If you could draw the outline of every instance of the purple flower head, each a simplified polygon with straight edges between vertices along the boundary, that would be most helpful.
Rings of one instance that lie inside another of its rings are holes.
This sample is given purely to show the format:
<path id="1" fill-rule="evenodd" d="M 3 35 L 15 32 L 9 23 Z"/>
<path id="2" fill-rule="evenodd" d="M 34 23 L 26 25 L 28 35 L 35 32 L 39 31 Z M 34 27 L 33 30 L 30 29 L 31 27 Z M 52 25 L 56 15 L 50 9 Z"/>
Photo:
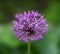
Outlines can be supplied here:
<path id="1" fill-rule="evenodd" d="M 15 33 L 20 40 L 24 40 L 24 41 L 28 42 L 28 40 L 38 40 L 43 38 L 43 34 L 45 34 L 48 29 L 48 23 L 47 25 L 46 21 L 42 15 L 35 11 L 27 11 L 29 12 L 20 13 L 15 15 L 15 16 L 18 20 L 17 21 L 15 20 L 13 21 L 14 27 L 11 29 L 15 31 Z"/>

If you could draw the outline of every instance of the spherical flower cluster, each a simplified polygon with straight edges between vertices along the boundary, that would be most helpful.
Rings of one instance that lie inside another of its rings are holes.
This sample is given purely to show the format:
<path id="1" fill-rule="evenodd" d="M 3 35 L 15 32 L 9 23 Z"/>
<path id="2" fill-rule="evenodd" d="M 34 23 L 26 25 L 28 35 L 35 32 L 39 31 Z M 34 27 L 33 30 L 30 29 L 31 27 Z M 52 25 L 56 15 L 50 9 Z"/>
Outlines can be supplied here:
<path id="1" fill-rule="evenodd" d="M 46 21 L 42 15 L 35 11 L 27 11 L 29 12 L 20 13 L 15 15 L 15 19 L 16 18 L 18 19 L 13 21 L 14 27 L 11 29 L 15 31 L 15 33 L 20 40 L 23 40 L 27 42 L 30 40 L 38 40 L 43 38 L 43 34 L 45 34 L 48 29 L 48 23 L 47 25 Z"/>

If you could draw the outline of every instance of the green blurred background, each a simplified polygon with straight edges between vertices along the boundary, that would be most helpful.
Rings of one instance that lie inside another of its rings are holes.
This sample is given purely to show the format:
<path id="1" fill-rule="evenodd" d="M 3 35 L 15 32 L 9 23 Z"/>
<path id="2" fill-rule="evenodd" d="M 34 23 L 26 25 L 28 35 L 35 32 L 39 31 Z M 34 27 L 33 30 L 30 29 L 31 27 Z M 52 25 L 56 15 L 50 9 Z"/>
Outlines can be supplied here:
<path id="1" fill-rule="evenodd" d="M 43 39 L 41 40 L 31 42 L 31 54 L 60 54 L 60 0 L 0 0 L 0 54 L 27 54 L 27 46 L 28 46 L 26 42 L 22 41 L 19 40 L 16 36 L 15 34 L 14 36 L 14 32 L 10 30 L 13 26 L 12 21 L 14 19 L 16 18 L 14 17 L 16 13 L 22 12 L 30 10 L 36 10 L 41 13 L 43 14 L 49 25 L 49 29 L 46 34 L 45 34 Z"/>

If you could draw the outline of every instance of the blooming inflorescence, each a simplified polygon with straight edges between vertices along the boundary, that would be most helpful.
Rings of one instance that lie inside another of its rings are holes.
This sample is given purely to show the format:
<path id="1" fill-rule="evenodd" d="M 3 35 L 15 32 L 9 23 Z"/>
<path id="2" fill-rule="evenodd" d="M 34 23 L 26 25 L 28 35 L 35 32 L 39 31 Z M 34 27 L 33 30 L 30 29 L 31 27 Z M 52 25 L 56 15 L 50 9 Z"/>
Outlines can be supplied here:
<path id="1" fill-rule="evenodd" d="M 38 40 L 43 38 L 43 34 L 45 34 L 48 28 L 48 23 L 47 25 L 46 21 L 42 15 L 35 11 L 27 11 L 29 12 L 20 13 L 15 15 L 15 16 L 18 20 L 17 21 L 15 20 L 13 21 L 14 27 L 12 28 L 15 32 L 15 33 L 20 40 L 24 40 L 24 41 L 28 42 L 28 40 Z"/>

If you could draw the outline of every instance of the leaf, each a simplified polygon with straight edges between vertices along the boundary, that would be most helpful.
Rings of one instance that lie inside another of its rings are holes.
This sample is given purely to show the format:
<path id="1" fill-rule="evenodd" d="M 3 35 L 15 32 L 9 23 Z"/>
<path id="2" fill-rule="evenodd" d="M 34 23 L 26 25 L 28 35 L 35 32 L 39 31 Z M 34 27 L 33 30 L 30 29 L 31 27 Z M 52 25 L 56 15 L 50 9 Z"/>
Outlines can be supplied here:
<path id="1" fill-rule="evenodd" d="M 16 36 L 15 34 L 14 36 L 14 32 L 10 29 L 12 28 L 12 24 L 10 23 L 4 25 L 0 25 L 0 41 L 4 44 L 10 47 L 16 47 L 20 45 L 20 41 Z"/>
<path id="2" fill-rule="evenodd" d="M 59 22 L 58 18 L 59 19 L 58 15 L 59 17 L 59 6 L 60 8 L 59 3 L 55 2 L 51 2 L 48 7 L 48 8 L 45 12 L 45 16 L 48 22 L 53 23 L 55 24 L 55 25 L 59 23 L 58 20 Z M 56 22 L 57 22 L 58 23 L 56 23 Z"/>

